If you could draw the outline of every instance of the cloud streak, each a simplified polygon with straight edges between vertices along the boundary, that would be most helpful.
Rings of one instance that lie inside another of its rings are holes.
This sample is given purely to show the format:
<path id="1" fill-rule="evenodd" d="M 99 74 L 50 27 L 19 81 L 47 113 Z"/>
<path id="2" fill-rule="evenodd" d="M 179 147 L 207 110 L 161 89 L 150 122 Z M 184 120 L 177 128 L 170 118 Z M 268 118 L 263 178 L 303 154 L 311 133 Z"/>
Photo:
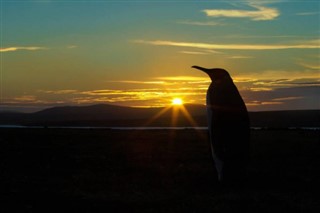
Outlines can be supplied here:
<path id="1" fill-rule="evenodd" d="M 189 25 L 202 26 L 221 26 L 226 25 L 218 22 L 209 21 L 205 22 L 195 21 L 179 21 L 176 23 Z"/>
<path id="2" fill-rule="evenodd" d="M 33 47 L 23 47 L 19 46 L 21 47 L 12 47 L 0 48 L 0 52 L 11 52 L 23 50 L 32 51 L 41 50 L 48 49 L 44 47 L 31 46 Z"/>
<path id="3" fill-rule="evenodd" d="M 320 70 L 320 63 L 314 64 L 307 63 L 303 62 L 300 62 L 299 64 L 304 67 L 308 68 L 309 69 Z"/>
<path id="4" fill-rule="evenodd" d="M 192 51 L 181 51 L 178 53 L 193 55 L 207 55 L 211 53 L 206 52 Z"/>
<path id="5" fill-rule="evenodd" d="M 294 44 L 220 44 L 210 43 L 188 42 L 171 41 L 167 40 L 156 40 L 152 41 L 142 40 L 136 40 L 133 42 L 137 43 L 153 45 L 158 46 L 167 46 L 184 47 L 197 48 L 204 49 L 208 49 L 213 50 L 211 49 L 234 50 L 274 50 L 297 49 L 315 49 L 320 48 L 320 41 L 318 40 L 314 40 L 306 42 Z"/>
<path id="6" fill-rule="evenodd" d="M 272 20 L 276 18 L 280 15 L 280 12 L 275 8 L 270 8 L 258 5 L 249 5 L 252 7 L 256 9 L 257 10 L 234 10 L 214 9 L 207 9 L 202 11 L 209 17 L 219 17 L 238 18 L 248 18 L 255 21 L 270 20 Z"/>
<path id="7" fill-rule="evenodd" d="M 167 81 L 184 81 L 191 82 L 193 81 L 200 82 L 198 81 L 202 82 L 200 81 L 206 82 L 210 82 L 210 79 L 206 78 L 208 77 L 203 77 L 187 76 L 168 76 L 164 77 L 157 77 L 156 79 Z"/>
<path id="8" fill-rule="evenodd" d="M 255 57 L 249 56 L 243 56 L 240 55 L 236 56 L 232 56 L 227 58 L 234 59 L 250 59 Z"/>
<path id="9" fill-rule="evenodd" d="M 106 82 L 114 83 L 118 83 L 133 84 L 145 84 L 158 85 L 162 85 L 166 83 L 167 82 L 161 81 L 141 81 L 127 80 L 124 80 L 120 81 L 108 81 Z"/>

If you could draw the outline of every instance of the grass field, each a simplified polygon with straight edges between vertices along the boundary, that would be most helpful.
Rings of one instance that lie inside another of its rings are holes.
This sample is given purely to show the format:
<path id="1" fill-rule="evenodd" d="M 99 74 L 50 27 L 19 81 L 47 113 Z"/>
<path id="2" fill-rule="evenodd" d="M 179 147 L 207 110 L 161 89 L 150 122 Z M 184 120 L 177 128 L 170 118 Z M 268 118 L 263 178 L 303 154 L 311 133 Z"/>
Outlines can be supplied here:
<path id="1" fill-rule="evenodd" d="M 252 131 L 252 156 L 248 170 L 248 183 L 237 189 L 221 187 L 217 182 L 206 131 L 186 130 L 115 130 L 89 129 L 85 130 L 69 129 L 52 129 L 0 129 L 0 141 L 1 201 L 0 212 L 7 212 L 178 212 L 288 212 L 320 212 L 319 191 L 317 187 L 320 183 L 320 152 L 319 131 L 301 130 L 266 130 Z"/>

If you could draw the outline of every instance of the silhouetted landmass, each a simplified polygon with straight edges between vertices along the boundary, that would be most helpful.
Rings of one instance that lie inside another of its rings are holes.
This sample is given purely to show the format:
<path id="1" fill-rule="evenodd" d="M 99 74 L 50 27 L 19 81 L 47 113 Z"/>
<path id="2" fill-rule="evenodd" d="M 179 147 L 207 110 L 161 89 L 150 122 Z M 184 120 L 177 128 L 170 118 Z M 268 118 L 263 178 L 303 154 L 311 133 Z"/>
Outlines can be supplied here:
<path id="1" fill-rule="evenodd" d="M 4 112 L 0 113 L 0 125 L 15 125 L 38 126 L 119 126 L 192 126 L 196 124 L 198 126 L 207 126 L 206 109 L 204 105 L 186 105 L 184 106 L 196 123 L 193 123 L 186 117 L 182 110 L 177 107 L 170 108 L 165 111 L 164 108 L 136 108 L 102 104 L 101 105 L 83 106 L 75 106 L 55 107 L 32 113 L 24 113 Z M 249 112 L 252 127 L 272 127 L 276 128 L 297 127 L 320 127 L 320 110 L 291 110 L 289 111 L 275 111 L 253 112 Z M 178 117 L 173 120 L 173 111 L 178 111 Z M 164 111 L 164 113 L 159 113 Z"/>

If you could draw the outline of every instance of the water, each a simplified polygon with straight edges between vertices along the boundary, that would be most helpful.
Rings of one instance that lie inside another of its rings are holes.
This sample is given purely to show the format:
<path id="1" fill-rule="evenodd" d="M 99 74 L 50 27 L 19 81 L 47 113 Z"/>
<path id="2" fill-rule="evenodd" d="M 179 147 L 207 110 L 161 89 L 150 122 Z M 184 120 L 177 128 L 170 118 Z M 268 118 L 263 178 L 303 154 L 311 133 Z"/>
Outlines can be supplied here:
<path id="1" fill-rule="evenodd" d="M 142 127 L 144 126 L 138 127 L 104 127 L 84 126 L 37 126 L 33 126 L 13 125 L 0 125 L 0 128 L 10 128 L 19 129 L 23 128 L 28 129 L 42 129 L 46 128 L 55 129 L 99 129 L 120 130 L 206 130 L 209 128 L 207 127 L 192 127 L 188 126 L 184 127 Z M 317 131 L 315 130 L 320 130 L 320 127 L 289 127 L 287 128 L 282 128 L 280 129 L 295 130 L 312 130 Z M 251 127 L 251 130 L 267 130 L 270 128 L 264 127 Z"/>
<path id="2" fill-rule="evenodd" d="M 17 128 L 36 129 L 46 128 L 55 129 L 102 129 L 121 130 L 186 130 L 190 129 L 201 130 L 207 130 L 207 127 L 104 127 L 84 126 L 39 126 L 33 126 L 13 125 L 0 125 L 0 128 Z"/>

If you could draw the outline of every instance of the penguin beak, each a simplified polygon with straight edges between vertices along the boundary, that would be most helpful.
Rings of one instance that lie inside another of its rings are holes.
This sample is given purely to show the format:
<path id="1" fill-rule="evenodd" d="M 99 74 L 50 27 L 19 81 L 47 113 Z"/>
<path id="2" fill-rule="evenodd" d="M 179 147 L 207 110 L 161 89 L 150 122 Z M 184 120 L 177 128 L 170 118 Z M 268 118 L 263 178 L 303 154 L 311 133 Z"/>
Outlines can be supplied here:
<path id="1" fill-rule="evenodd" d="M 206 73 L 209 71 L 207 70 L 209 69 L 198 66 L 193 66 L 191 67 L 202 71 Z"/>

